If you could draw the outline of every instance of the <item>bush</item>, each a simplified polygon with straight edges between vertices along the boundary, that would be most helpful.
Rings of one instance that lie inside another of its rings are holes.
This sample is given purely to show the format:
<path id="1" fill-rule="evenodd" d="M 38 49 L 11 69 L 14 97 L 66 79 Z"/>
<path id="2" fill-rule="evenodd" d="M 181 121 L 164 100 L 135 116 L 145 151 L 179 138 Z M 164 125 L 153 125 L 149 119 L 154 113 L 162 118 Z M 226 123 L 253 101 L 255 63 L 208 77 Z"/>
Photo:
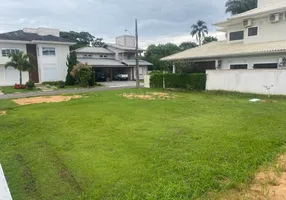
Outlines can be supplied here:
<path id="1" fill-rule="evenodd" d="M 183 89 L 196 90 L 200 91 L 201 90 L 205 90 L 206 82 L 206 74 L 166 74 L 160 73 L 162 74 L 155 74 L 151 75 L 150 82 L 150 87 L 155 88 L 163 88 L 163 79 L 165 79 L 165 87 L 168 88 L 179 88 Z"/>
<path id="2" fill-rule="evenodd" d="M 85 64 L 79 63 L 73 67 L 73 69 L 70 74 L 71 74 L 71 76 L 75 78 L 79 84 L 83 87 L 85 87 L 89 86 L 89 82 L 92 76 L 92 72 L 91 65 L 90 67 L 87 63 Z"/>
<path id="3" fill-rule="evenodd" d="M 65 82 L 63 81 L 59 81 L 59 86 L 58 84 L 59 88 L 64 88 L 65 86 Z"/>
<path id="4" fill-rule="evenodd" d="M 35 83 L 33 81 L 29 80 L 30 81 L 26 82 L 26 86 L 28 90 L 33 90 L 35 87 Z"/>

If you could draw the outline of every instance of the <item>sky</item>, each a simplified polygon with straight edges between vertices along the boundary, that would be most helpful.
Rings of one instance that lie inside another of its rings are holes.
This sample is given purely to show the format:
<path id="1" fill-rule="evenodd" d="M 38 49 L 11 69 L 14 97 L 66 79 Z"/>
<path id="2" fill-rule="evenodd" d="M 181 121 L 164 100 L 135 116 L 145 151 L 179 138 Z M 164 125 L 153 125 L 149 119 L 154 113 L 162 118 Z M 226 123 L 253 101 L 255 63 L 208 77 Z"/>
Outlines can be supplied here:
<path id="1" fill-rule="evenodd" d="M 22 29 L 25 27 L 30 27 L 34 28 L 41 27 L 57 28 L 63 31 L 86 31 L 97 37 L 103 38 L 105 42 L 114 42 L 116 36 L 127 34 L 134 34 L 134 19 L 138 18 L 139 36 L 139 41 L 140 47 L 146 48 L 149 44 L 164 44 L 169 42 L 178 43 L 196 40 L 190 36 L 190 26 L 200 20 L 205 21 L 209 28 L 210 35 L 218 37 L 220 40 L 224 39 L 224 34 L 216 32 L 215 28 L 212 24 L 226 18 L 224 5 L 227 0 L 50 0 L 46 1 L 42 0 L 9 0 L 0 6 L 0 33 Z M 125 32 L 126 28 L 129 32 Z"/>

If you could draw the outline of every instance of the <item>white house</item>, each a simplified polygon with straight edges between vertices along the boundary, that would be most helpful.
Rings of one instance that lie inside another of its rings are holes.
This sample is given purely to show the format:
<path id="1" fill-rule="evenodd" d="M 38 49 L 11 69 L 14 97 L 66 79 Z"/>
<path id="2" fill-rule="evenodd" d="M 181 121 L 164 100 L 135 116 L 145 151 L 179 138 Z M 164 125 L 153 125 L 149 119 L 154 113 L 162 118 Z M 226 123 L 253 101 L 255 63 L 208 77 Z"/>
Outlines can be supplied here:
<path id="1" fill-rule="evenodd" d="M 226 41 L 213 42 L 205 45 L 162 58 L 163 61 L 182 61 L 182 60 L 201 63 L 208 63 L 207 69 L 277 69 L 286 67 L 286 0 L 258 0 L 258 8 L 236 15 L 215 24 L 218 27 L 218 31 L 225 32 L 227 39 Z"/>
<path id="2" fill-rule="evenodd" d="M 124 73 L 129 75 L 129 80 L 136 80 L 135 70 L 136 62 L 135 58 L 136 52 L 136 42 L 134 36 L 129 36 L 125 35 L 116 38 L 116 44 L 105 44 L 104 47 L 85 47 L 75 50 L 79 62 L 83 63 L 87 63 L 93 67 L 96 72 L 100 72 L 105 73 L 110 80 L 112 80 L 114 75 L 118 73 Z M 153 64 L 143 60 L 139 60 L 139 79 L 144 79 L 144 75 L 148 75 L 148 66 Z M 145 50 L 139 48 L 139 53 L 141 53 Z"/>
<path id="3" fill-rule="evenodd" d="M 73 45 L 74 43 L 60 37 L 59 30 L 57 29 L 40 28 L 36 29 L 30 28 L 23 28 L 25 29 L 12 32 L 4 33 L 0 34 L 0 47 L 1 51 L 0 58 L 0 85 L 12 85 L 19 82 L 19 71 L 11 67 L 5 69 L 4 64 L 9 61 L 8 57 L 10 53 L 22 51 L 26 53 L 32 54 L 36 59 L 32 62 L 37 69 L 30 73 L 26 72 L 23 73 L 23 83 L 29 80 L 29 76 L 35 83 L 40 83 L 46 81 L 57 81 L 61 80 L 65 81 L 65 79 L 67 72 L 66 59 L 69 52 L 69 46 Z"/>

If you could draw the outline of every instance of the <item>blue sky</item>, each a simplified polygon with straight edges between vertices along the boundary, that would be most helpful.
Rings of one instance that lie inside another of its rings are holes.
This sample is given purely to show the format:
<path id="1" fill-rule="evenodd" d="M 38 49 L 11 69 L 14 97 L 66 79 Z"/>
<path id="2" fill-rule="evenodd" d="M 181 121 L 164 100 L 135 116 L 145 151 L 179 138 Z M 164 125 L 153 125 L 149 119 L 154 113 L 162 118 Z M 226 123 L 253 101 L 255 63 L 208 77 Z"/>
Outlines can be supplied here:
<path id="1" fill-rule="evenodd" d="M 152 43 L 156 44 L 169 42 L 180 43 L 184 41 L 193 41 L 194 39 L 189 34 L 191 25 L 200 19 L 206 21 L 209 27 L 211 35 L 217 36 L 222 39 L 224 34 L 216 33 L 214 28 L 211 24 L 227 17 L 224 11 L 224 5 L 226 0 L 134 0 L 51 0 L 47 1 L 39 0 L 9 0 L 0 6 L 0 32 L 4 32 L 16 30 L 26 27 L 43 27 L 58 28 L 61 30 L 88 31 L 96 37 L 101 37 L 108 42 L 113 42 L 113 38 L 119 35 L 126 34 L 123 30 L 128 29 L 132 34 L 134 31 L 134 19 L 138 18 L 139 25 L 140 41 L 141 46 L 145 47 Z"/>

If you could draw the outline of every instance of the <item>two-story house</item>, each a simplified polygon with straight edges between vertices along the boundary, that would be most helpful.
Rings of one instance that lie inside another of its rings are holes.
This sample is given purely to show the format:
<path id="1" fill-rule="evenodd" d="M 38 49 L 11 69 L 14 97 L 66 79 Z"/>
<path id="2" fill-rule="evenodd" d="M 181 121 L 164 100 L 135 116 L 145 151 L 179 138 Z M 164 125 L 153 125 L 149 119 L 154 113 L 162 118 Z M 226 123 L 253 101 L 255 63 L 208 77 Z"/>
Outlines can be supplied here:
<path id="1" fill-rule="evenodd" d="M 19 82 L 19 71 L 11 67 L 5 68 L 5 63 L 9 61 L 9 54 L 12 53 L 22 51 L 25 53 L 28 53 L 34 56 L 32 63 L 36 68 L 32 73 L 24 72 L 23 75 L 23 84 L 30 79 L 36 83 L 40 83 L 46 81 L 58 81 L 60 80 L 65 81 L 67 73 L 66 59 L 69 52 L 69 46 L 74 44 L 76 44 L 60 37 L 59 31 L 58 29 L 40 28 L 36 29 L 32 28 L 23 28 L 25 29 L 16 31 L 0 34 L 0 51 L 1 49 L 0 58 L 0 85 L 12 85 Z"/>
<path id="2" fill-rule="evenodd" d="M 134 36 L 129 36 L 125 35 L 116 38 L 116 44 L 106 44 L 102 47 L 85 47 L 75 50 L 77 57 L 78 61 L 82 63 L 87 63 L 98 73 L 102 73 L 106 74 L 107 79 L 113 81 L 114 75 L 123 73 L 128 75 L 129 80 L 136 80 L 136 61 L 135 57 L 136 53 L 136 42 Z M 148 62 L 143 60 L 139 60 L 139 79 L 144 79 L 144 75 L 148 75 L 148 66 L 153 65 Z M 139 48 L 139 53 L 141 53 L 145 50 Z"/>
<path id="3" fill-rule="evenodd" d="M 214 42 L 191 49 L 166 57 L 160 60 L 167 61 L 176 61 L 183 60 L 198 63 L 208 63 L 207 69 L 258 69 L 281 68 L 286 66 L 286 0 L 258 0 L 258 6 L 257 8 L 231 17 L 214 25 L 218 27 L 218 31 L 226 32 L 227 40 L 225 41 Z"/>

